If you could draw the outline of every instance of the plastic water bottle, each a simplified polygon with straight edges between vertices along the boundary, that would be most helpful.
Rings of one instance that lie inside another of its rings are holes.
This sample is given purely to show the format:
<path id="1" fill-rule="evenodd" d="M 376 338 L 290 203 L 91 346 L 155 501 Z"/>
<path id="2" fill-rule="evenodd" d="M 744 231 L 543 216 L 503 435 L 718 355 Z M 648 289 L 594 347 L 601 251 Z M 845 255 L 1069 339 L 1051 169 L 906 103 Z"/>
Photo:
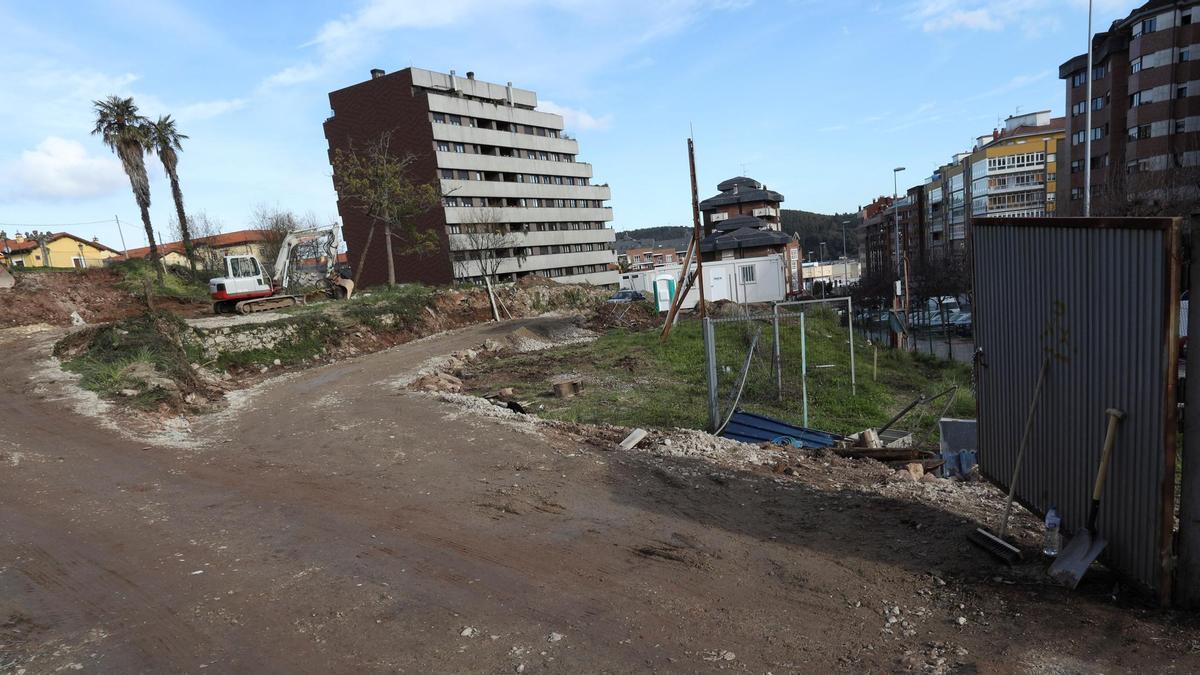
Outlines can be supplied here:
<path id="1" fill-rule="evenodd" d="M 1045 531 L 1043 549 L 1043 553 L 1049 557 L 1055 557 L 1059 552 L 1061 543 L 1060 522 L 1060 518 L 1053 505 L 1046 514 L 1045 523 Z"/>

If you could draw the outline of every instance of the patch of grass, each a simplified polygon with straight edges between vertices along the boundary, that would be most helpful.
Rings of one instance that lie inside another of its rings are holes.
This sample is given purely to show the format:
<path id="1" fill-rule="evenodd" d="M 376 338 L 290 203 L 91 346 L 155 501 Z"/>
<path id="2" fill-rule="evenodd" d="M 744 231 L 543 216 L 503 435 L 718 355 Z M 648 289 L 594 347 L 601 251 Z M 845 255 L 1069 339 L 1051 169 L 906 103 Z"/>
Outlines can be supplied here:
<path id="1" fill-rule="evenodd" d="M 260 348 L 238 351 L 222 352 L 216 362 L 217 367 L 223 369 L 234 367 L 266 366 L 273 365 L 275 360 L 279 360 L 281 365 L 291 365 L 312 359 L 322 354 L 330 343 L 338 329 L 333 321 L 321 315 L 303 315 L 292 319 L 272 324 L 281 328 L 287 326 L 295 329 L 294 335 L 281 341 L 271 348 Z M 262 330 L 262 325 L 248 324 L 245 330 Z"/>
<path id="2" fill-rule="evenodd" d="M 145 282 L 149 279 L 154 297 L 165 297 L 187 302 L 204 303 L 210 300 L 206 278 L 202 273 L 197 280 L 192 281 L 190 270 L 173 267 L 164 272 L 163 281 L 159 284 L 153 267 L 148 261 L 138 260 L 121 261 L 113 264 L 112 268 L 122 275 L 121 287 L 131 293 L 140 297 L 145 293 Z"/>
<path id="3" fill-rule="evenodd" d="M 147 387 L 143 381 L 130 376 L 140 363 L 158 370 L 161 362 L 152 351 L 144 349 L 110 360 L 104 360 L 91 356 L 83 356 L 70 360 L 63 365 L 64 369 L 80 375 L 80 386 L 105 398 L 114 398 L 120 396 L 123 390 L 138 391 L 137 395 L 128 399 L 131 405 L 138 408 L 147 409 L 153 408 L 169 397 L 169 393 L 158 387 Z"/>
<path id="4" fill-rule="evenodd" d="M 676 325 L 667 344 L 660 343 L 657 329 L 638 332 L 615 330 L 590 343 L 499 359 L 481 366 L 478 380 L 468 386 L 493 389 L 511 386 L 522 399 L 545 406 L 541 413 L 548 418 L 593 423 L 606 422 L 626 426 L 707 428 L 707 393 L 701 323 L 691 319 Z M 833 312 L 808 310 L 805 329 L 808 365 L 809 427 L 846 434 L 881 425 L 919 395 L 931 396 L 959 384 L 958 396 L 948 412 L 951 416 L 974 417 L 975 404 L 969 390 L 969 367 L 924 356 L 880 349 L 878 381 L 871 380 L 873 348 L 856 335 L 857 387 L 852 393 L 847 332 Z M 717 323 L 719 396 L 726 413 L 754 331 L 760 334 L 739 408 L 800 424 L 803 420 L 803 386 L 799 321 L 794 320 L 781 323 L 779 351 L 785 377 L 781 401 L 773 366 L 774 337 L 770 322 Z M 918 406 L 897 427 L 916 432 L 919 441 L 927 443 L 937 438 L 936 418 L 948 399 L 944 397 L 927 406 Z M 585 392 L 575 399 L 558 399 L 549 395 L 549 378 L 567 372 L 583 376 Z"/>
<path id="5" fill-rule="evenodd" d="M 81 375 L 81 386 L 106 397 L 115 397 L 124 389 L 133 389 L 141 392 L 130 402 L 141 407 L 151 407 L 172 394 L 161 387 L 151 386 L 133 374 L 139 364 L 147 366 L 158 376 L 171 380 L 179 391 L 187 392 L 198 387 L 181 335 L 186 329 L 186 324 L 178 316 L 165 312 L 143 314 L 118 322 L 103 325 L 91 332 L 68 338 L 56 345 L 55 354 L 65 358 L 64 369 Z M 80 340 L 87 341 L 80 347 Z"/>
<path id="6" fill-rule="evenodd" d="M 347 301 L 341 309 L 342 316 L 353 321 L 378 329 L 401 329 L 417 324 L 421 319 L 420 315 L 432 299 L 434 292 L 431 288 L 418 284 L 403 284 L 392 287 L 373 288 L 368 292 L 357 294 Z"/>

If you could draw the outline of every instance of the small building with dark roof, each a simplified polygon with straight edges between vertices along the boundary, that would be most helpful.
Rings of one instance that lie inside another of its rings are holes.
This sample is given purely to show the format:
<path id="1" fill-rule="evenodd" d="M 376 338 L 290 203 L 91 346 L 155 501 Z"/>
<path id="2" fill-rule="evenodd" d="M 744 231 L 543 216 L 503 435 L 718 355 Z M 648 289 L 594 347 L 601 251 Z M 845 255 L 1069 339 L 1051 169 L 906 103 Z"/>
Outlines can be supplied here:
<path id="1" fill-rule="evenodd" d="M 783 195 L 767 188 L 764 184 L 752 178 L 740 176 L 721 181 L 717 187 L 720 193 L 699 203 L 705 235 L 709 235 L 720 223 L 738 216 L 752 216 L 766 222 L 771 229 L 780 230 L 780 219 L 779 206 L 785 200 Z"/>

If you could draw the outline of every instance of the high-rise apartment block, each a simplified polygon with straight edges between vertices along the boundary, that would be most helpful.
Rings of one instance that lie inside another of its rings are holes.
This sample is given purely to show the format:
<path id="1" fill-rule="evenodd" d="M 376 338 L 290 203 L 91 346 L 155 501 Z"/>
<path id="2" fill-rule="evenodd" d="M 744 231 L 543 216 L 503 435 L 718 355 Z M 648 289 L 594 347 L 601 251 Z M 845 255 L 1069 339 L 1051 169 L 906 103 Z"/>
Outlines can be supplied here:
<path id="1" fill-rule="evenodd" d="M 333 115 L 323 124 L 332 159 L 334 151 L 362 147 L 388 134 L 391 154 L 411 154 L 410 179 L 437 184 L 443 195 L 443 205 L 417 218 L 416 227 L 436 234 L 439 249 L 433 253 L 414 254 L 397 241 L 393 247 L 397 280 L 431 283 L 512 281 L 532 274 L 562 282 L 617 284 L 613 238 L 609 186 L 593 184 L 592 165 L 578 161 L 579 143 L 565 134 L 563 117 L 538 110 L 535 92 L 476 80 L 472 72 L 463 77 L 410 67 L 390 74 L 373 69 L 370 79 L 329 94 Z M 351 264 L 356 266 L 372 226 L 367 216 L 340 197 L 339 208 Z M 363 285 L 386 281 L 387 260 L 381 232 L 376 233 L 361 272 Z"/>
<path id="2" fill-rule="evenodd" d="M 1052 117 L 1048 110 L 1007 117 L 1003 127 L 979 137 L 971 151 L 954 154 L 950 161 L 939 167 L 920 185 L 909 188 L 893 203 L 890 197 L 881 197 L 862 210 L 863 225 L 860 235 L 860 256 L 867 274 L 893 276 L 897 268 L 896 245 L 911 265 L 934 261 L 945 255 L 965 255 L 969 244 L 972 219 L 982 217 L 1010 217 L 1054 215 L 1056 211 L 1057 153 L 1065 138 L 1065 119 Z"/>
<path id="3" fill-rule="evenodd" d="M 1092 96 L 1087 98 L 1088 71 L 1086 54 L 1077 55 L 1060 66 L 1059 75 L 1066 83 L 1067 138 L 1060 160 L 1069 170 L 1069 179 L 1058 182 L 1059 214 L 1083 216 L 1085 163 L 1091 163 L 1092 215 L 1136 215 L 1136 205 L 1156 202 L 1164 205 L 1177 198 L 1196 199 L 1196 182 L 1193 174 L 1200 165 L 1200 24 L 1200 0 L 1151 0 L 1093 37 Z M 1088 107 L 1091 111 L 1091 158 L 1085 156 Z"/>

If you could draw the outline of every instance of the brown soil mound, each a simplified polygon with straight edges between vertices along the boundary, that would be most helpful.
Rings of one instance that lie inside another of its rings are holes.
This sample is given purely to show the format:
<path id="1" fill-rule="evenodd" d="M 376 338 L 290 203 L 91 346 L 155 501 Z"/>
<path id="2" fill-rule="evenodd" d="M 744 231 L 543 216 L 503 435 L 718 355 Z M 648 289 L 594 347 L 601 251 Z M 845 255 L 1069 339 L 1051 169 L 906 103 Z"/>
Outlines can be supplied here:
<path id="1" fill-rule="evenodd" d="M 0 291 L 0 328 L 41 323 L 70 326 L 74 312 L 86 323 L 101 323 L 127 318 L 146 310 L 142 299 L 120 287 L 121 274 L 111 269 L 89 269 L 85 270 L 44 271 L 17 273 L 15 288 Z M 207 309 L 207 305 L 191 305 L 164 298 L 155 298 L 159 308 L 182 314 L 193 314 Z"/>

